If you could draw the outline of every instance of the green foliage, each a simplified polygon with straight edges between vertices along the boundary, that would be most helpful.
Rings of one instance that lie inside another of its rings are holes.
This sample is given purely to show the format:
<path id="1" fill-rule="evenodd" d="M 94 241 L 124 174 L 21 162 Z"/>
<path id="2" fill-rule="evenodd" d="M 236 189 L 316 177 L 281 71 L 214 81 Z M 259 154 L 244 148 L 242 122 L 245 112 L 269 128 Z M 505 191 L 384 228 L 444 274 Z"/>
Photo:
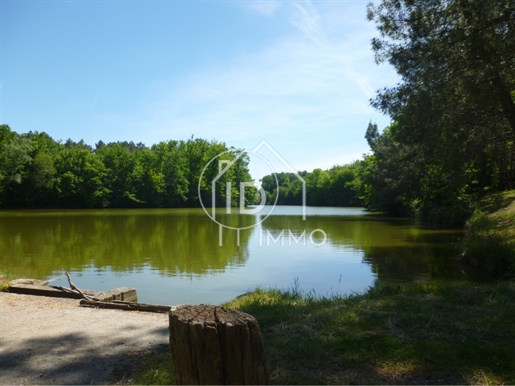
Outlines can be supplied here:
<path id="1" fill-rule="evenodd" d="M 135 197 L 135 183 L 137 179 L 137 172 L 135 174 L 136 158 L 132 156 L 128 148 L 119 143 L 114 143 L 103 147 L 96 151 L 97 158 L 103 163 L 107 170 L 106 176 L 105 180 L 107 184 L 106 188 L 109 192 L 105 198 L 109 204 L 108 205 L 114 207 L 130 207 L 142 202 Z"/>
<path id="2" fill-rule="evenodd" d="M 266 176 L 261 181 L 262 186 L 267 194 L 267 204 L 273 204 L 277 198 L 277 205 L 302 205 L 302 182 L 299 178 L 299 176 L 306 182 L 306 199 L 307 205 L 314 206 L 337 206 L 358 207 L 363 205 L 362 197 L 364 194 L 364 189 L 362 177 L 365 166 L 365 161 L 357 161 L 351 164 L 341 166 L 337 165 L 328 170 L 323 170 L 318 168 L 309 173 L 305 171 L 299 173 L 298 176 L 293 173 L 278 173 Z"/>
<path id="3" fill-rule="evenodd" d="M 492 2 L 488 0 L 467 1 L 425 0 L 384 0 L 379 4 L 369 4 L 368 18 L 375 23 L 379 34 L 371 43 L 378 62 L 387 62 L 394 67 L 401 79 L 396 86 L 379 91 L 372 105 L 390 116 L 394 123 L 381 134 L 371 122 L 365 134 L 374 155 L 365 180 L 373 190 L 365 203 L 375 208 L 398 214 L 415 214 L 424 219 L 453 225 L 462 224 L 471 211 L 471 203 L 486 192 L 509 189 L 515 186 L 515 153 L 513 149 L 515 138 L 515 55 L 515 6 L 511 0 Z"/>
<path id="4" fill-rule="evenodd" d="M 493 230 L 495 224 L 493 220 L 480 210 L 475 210 L 473 214 L 467 223 L 468 231 L 472 234 L 478 235 L 488 233 Z"/>
<path id="5" fill-rule="evenodd" d="M 20 135 L 10 130 L 9 126 L 3 124 L 0 128 L 0 208 L 45 208 L 49 207 L 72 208 L 133 207 L 199 207 L 199 183 L 201 193 L 210 199 L 205 204 L 210 205 L 211 182 L 218 174 L 218 162 L 208 162 L 219 155 L 222 160 L 235 161 L 216 188 L 216 199 L 224 203 L 227 192 L 224 184 L 232 183 L 231 198 L 233 205 L 239 205 L 239 181 L 251 181 L 248 165 L 248 156 L 240 156 L 240 151 L 217 142 L 191 138 L 186 141 L 165 141 L 154 145 L 149 150 L 145 145 L 126 141 L 106 144 L 99 140 L 94 150 L 82 141 L 76 142 L 70 139 L 63 144 L 55 141 L 45 133 L 32 132 Z M 255 199 L 256 190 L 246 189 L 245 203 L 250 205 Z"/>
<path id="6" fill-rule="evenodd" d="M 513 257 L 515 254 L 515 249 L 512 244 L 508 242 L 503 238 L 493 233 L 480 234 L 482 235 L 473 234 L 469 236 L 464 244 L 465 248 L 465 253 L 463 261 L 482 271 L 485 276 L 496 278 L 513 278 L 515 270 L 515 262 Z"/>
<path id="7" fill-rule="evenodd" d="M 413 148 L 405 146 L 398 141 L 393 133 L 394 133 L 399 125 L 393 124 L 390 127 L 386 128 L 383 134 L 374 136 L 374 140 L 369 142 L 374 155 L 368 158 L 365 181 L 372 189 L 367 198 L 367 204 L 374 209 L 380 210 L 399 215 L 409 215 L 407 205 L 415 199 L 418 188 L 417 183 L 420 173 L 420 166 L 418 163 L 417 155 Z"/>
<path id="8" fill-rule="evenodd" d="M 493 194 L 484 198 L 480 203 L 480 208 L 476 210 L 466 224 L 466 236 L 464 240 L 464 248 L 463 261 L 469 264 L 495 278 L 511 278 L 515 277 L 515 238 L 513 232 L 513 227 L 515 224 L 515 214 L 512 207 L 514 194 L 511 192 Z M 492 202 L 500 203 L 504 201 L 504 206 L 496 205 L 492 206 Z M 505 198 L 511 197 L 511 201 L 506 202 Z"/>
<path id="9" fill-rule="evenodd" d="M 78 208 L 82 207 L 89 208 L 106 206 L 106 199 L 109 192 L 106 186 L 107 170 L 101 160 L 92 153 L 90 149 L 82 144 L 74 144 L 68 143 L 68 146 L 62 149 L 57 160 L 57 190 L 60 206 L 71 208 Z"/>
<path id="10" fill-rule="evenodd" d="M 125 356 L 124 360 L 115 370 L 111 375 L 109 384 L 126 385 L 171 385 L 175 384 L 170 350 L 166 346 L 163 350 L 142 352 L 128 352 Z"/>
<path id="11" fill-rule="evenodd" d="M 8 272 L 2 271 L 0 271 L 0 292 L 3 291 L 7 290 L 7 287 L 8 289 L 10 285 L 10 281 L 16 279 L 16 276 Z"/>

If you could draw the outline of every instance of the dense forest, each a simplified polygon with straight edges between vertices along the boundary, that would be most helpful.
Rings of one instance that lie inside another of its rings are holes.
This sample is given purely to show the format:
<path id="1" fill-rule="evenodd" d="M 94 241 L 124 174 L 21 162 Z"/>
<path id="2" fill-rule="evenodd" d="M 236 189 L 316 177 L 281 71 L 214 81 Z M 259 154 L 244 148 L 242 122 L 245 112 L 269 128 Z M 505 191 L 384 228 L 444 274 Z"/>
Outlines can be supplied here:
<path id="1" fill-rule="evenodd" d="M 307 205 L 362 206 L 398 215 L 416 215 L 423 219 L 459 225 L 467 218 L 475 201 L 486 193 L 515 189 L 515 0 L 383 0 L 380 4 L 368 6 L 368 19 L 375 24 L 379 35 L 371 41 L 377 63 L 387 63 L 395 68 L 400 80 L 397 85 L 379 90 L 370 103 L 391 118 L 391 125 L 381 130 L 371 122 L 363 132 L 372 152 L 352 164 L 298 173 L 307 182 Z M 221 143 L 197 139 L 161 142 L 149 148 L 131 142 L 97 143 L 94 149 L 82 142 L 57 142 L 44 133 L 17 134 L 4 124 L 0 129 L 0 208 L 59 207 L 177 207 L 199 205 L 198 183 L 203 167 L 215 156 L 224 152 L 227 159 L 237 159 L 236 166 L 224 177 L 226 181 L 250 181 L 247 157 L 237 158 L 238 150 Z M 277 204 L 301 204 L 302 185 L 293 173 L 278 173 L 279 190 L 274 176 L 265 176 L 261 181 L 271 203 L 277 198 Z M 201 191 L 209 191 L 208 183 L 218 172 L 218 165 L 212 163 L 201 181 Z M 236 206 L 239 201 L 236 182 L 230 197 Z M 215 199 L 224 199 L 227 191 L 221 184 Z M 254 202 L 256 193 L 249 190 L 246 203 Z"/>
<path id="2" fill-rule="evenodd" d="M 98 208 L 111 207 L 115 208 L 148 207 L 199 207 L 199 180 L 202 176 L 200 187 L 201 196 L 206 191 L 204 199 L 211 197 L 210 181 L 219 173 L 217 162 L 208 163 L 212 158 L 221 154 L 220 159 L 234 160 L 234 165 L 224 175 L 217 187 L 216 199 L 224 203 L 226 192 L 224 181 L 251 180 L 248 168 L 248 157 L 239 157 L 240 151 L 234 148 L 228 148 L 225 144 L 192 137 L 188 140 L 160 142 L 148 148 L 141 143 L 135 144 L 131 142 L 97 143 L 94 149 L 82 141 L 76 143 L 70 139 L 63 143 L 54 140 L 45 133 L 31 132 L 19 135 L 6 125 L 0 125 L 0 208 Z M 235 204 L 239 202 L 239 191 L 235 183 L 230 197 Z M 248 190 L 246 201 L 253 201 L 255 192 Z"/>
<path id="3" fill-rule="evenodd" d="M 368 6 L 368 19 L 375 23 L 380 35 L 371 42 L 378 63 L 385 62 L 393 66 L 400 77 L 400 82 L 395 86 L 381 90 L 371 102 L 373 106 L 390 116 L 393 123 L 380 134 L 376 125 L 370 124 L 365 134 L 373 154 L 365 158 L 367 169 L 365 179 L 370 188 L 365 195 L 365 205 L 400 214 L 417 213 L 423 218 L 451 223 L 460 223 L 469 213 L 471 204 L 487 192 L 500 191 L 515 188 L 515 2 L 511 0 L 383 0 L 381 4 Z"/>
<path id="4" fill-rule="evenodd" d="M 248 157 L 238 157 L 240 150 L 228 147 L 222 143 L 202 139 L 174 140 L 159 143 L 148 148 L 143 143 L 124 142 L 104 143 L 100 141 L 93 148 L 82 141 L 76 142 L 70 139 L 63 143 L 54 140 L 46 133 L 33 132 L 18 134 L 5 125 L 0 125 L 0 208 L 110 208 L 167 207 L 199 207 L 199 180 L 202 175 L 201 194 L 204 205 L 210 205 L 211 183 L 218 173 L 218 162 L 209 162 L 220 154 L 227 160 L 236 160 L 235 164 L 223 175 L 223 181 L 217 185 L 216 197 L 218 206 L 224 205 L 227 193 L 224 181 L 231 181 L 231 201 L 234 206 L 239 206 L 239 181 L 252 181 L 248 167 Z M 304 171 L 298 174 L 306 180 L 307 204 L 317 206 L 359 206 L 363 204 L 361 191 L 364 162 L 358 161 L 350 165 L 336 166 L 327 171 L 316 169 L 309 173 Z M 276 201 L 280 205 L 300 205 L 302 201 L 302 186 L 300 180 L 293 173 L 278 173 L 263 178 L 261 184 L 267 194 L 268 204 Z M 252 189 L 245 189 L 247 204 L 257 203 L 258 197 Z M 280 187 L 277 193 L 277 181 Z"/>

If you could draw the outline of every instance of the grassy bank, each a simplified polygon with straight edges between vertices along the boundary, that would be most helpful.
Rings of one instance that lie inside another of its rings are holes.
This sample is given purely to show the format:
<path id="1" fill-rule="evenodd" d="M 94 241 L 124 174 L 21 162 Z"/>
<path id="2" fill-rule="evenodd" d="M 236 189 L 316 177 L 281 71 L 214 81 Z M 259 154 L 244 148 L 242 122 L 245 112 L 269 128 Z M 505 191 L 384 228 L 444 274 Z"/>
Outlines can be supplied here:
<path id="1" fill-rule="evenodd" d="M 270 364 L 273 384 L 515 384 L 515 362 L 512 357 L 515 344 L 515 282 L 502 282 L 477 286 L 421 286 L 396 289 L 372 289 L 364 294 L 345 297 L 319 298 L 303 297 L 295 291 L 258 290 L 230 302 L 225 306 L 242 310 L 256 317 L 261 327 L 267 356 Z M 145 363 L 143 371 L 138 370 L 130 383 L 158 384 L 160 379 L 171 379 L 170 356 L 167 352 Z"/>
<path id="2" fill-rule="evenodd" d="M 460 384 L 515 383 L 515 364 L 512 358 L 515 341 L 515 284 L 508 282 L 478 287 L 414 287 L 391 290 L 372 290 L 362 295 L 324 299 L 301 298 L 296 292 L 258 291 L 232 302 L 227 305 L 255 315 L 261 326 L 274 383 L 307 384 L 400 384 Z"/>
<path id="3" fill-rule="evenodd" d="M 474 213 L 466 225 L 466 235 L 464 243 L 464 253 L 463 258 L 464 262 L 473 266 L 494 278 L 511 279 L 515 278 L 515 190 L 487 195 L 479 202 Z"/>

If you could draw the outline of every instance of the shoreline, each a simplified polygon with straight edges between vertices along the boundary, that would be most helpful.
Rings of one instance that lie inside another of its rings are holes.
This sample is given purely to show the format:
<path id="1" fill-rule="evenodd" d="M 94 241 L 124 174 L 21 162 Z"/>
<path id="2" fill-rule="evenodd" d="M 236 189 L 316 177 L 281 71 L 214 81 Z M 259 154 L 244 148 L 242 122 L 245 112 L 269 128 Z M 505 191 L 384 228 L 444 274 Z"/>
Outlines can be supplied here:
<path id="1" fill-rule="evenodd" d="M 373 288 L 364 294 L 315 298 L 302 295 L 294 290 L 257 290 L 237 297 L 223 306 L 238 309 L 255 317 L 259 322 L 271 371 L 273 384 L 295 383 L 300 384 L 397 384 L 401 383 L 416 384 L 515 384 L 515 365 L 511 359 L 511 347 L 515 347 L 515 283 L 506 281 L 473 285 L 415 285 L 398 288 Z M 91 383 L 112 383 L 133 384 L 132 374 L 153 368 L 155 372 L 148 384 L 169 384 L 173 376 L 170 360 L 167 314 L 152 314 L 135 311 L 130 312 L 79 307 L 79 300 L 16 294 L 1 292 L 0 297 L 3 345 L 0 354 L 0 384 Z"/>

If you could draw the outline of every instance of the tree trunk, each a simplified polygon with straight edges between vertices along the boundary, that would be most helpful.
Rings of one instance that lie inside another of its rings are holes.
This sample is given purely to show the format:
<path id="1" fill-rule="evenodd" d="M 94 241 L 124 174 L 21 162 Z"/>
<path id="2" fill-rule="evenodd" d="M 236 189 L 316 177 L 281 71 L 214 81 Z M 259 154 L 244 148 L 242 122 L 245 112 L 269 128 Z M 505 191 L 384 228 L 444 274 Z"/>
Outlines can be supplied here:
<path id="1" fill-rule="evenodd" d="M 169 313 L 170 344 L 176 380 L 177 384 L 269 384 L 269 371 L 268 364 L 264 351 L 259 325 L 254 317 L 243 312 L 210 305 L 184 305 L 176 308 Z"/>

